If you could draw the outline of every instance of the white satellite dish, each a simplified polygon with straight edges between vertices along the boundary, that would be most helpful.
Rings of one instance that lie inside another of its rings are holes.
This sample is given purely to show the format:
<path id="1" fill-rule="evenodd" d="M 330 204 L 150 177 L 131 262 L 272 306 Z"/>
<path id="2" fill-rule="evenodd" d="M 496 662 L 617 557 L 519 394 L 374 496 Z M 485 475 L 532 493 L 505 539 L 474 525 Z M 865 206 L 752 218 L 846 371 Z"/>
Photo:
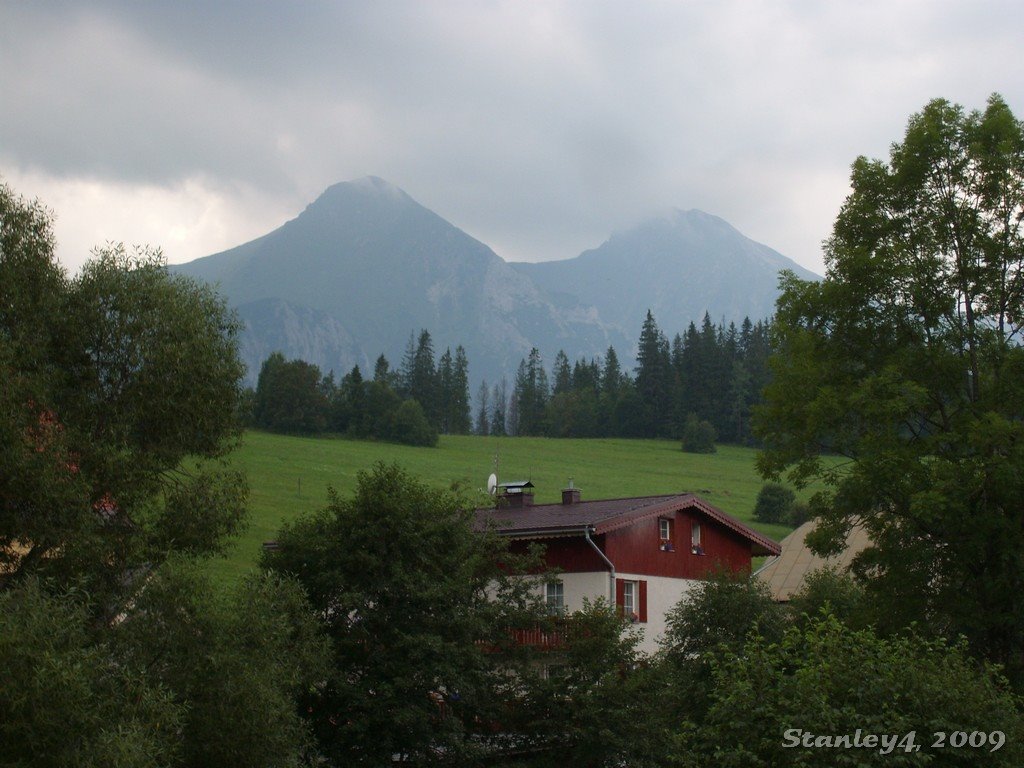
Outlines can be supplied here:
<path id="1" fill-rule="evenodd" d="M 497 478 L 496 474 L 492 473 L 488 478 L 487 485 L 487 491 L 489 495 L 494 495 L 497 487 Z"/>

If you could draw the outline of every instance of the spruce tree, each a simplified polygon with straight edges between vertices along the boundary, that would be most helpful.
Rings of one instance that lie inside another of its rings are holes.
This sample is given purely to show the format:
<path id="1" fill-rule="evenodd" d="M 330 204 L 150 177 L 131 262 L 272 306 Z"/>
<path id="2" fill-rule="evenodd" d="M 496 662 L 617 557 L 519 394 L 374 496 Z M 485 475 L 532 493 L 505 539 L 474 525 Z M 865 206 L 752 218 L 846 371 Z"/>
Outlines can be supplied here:
<path id="1" fill-rule="evenodd" d="M 420 333 L 413 356 L 411 369 L 409 377 L 407 397 L 414 399 L 420 403 L 429 422 L 437 428 L 441 421 L 441 406 L 439 394 L 440 388 L 434 358 L 434 352 L 430 332 L 423 328 Z"/>
<path id="2" fill-rule="evenodd" d="M 391 378 L 390 368 L 389 363 L 384 355 L 380 354 L 375 363 L 373 380 L 378 382 L 389 383 Z"/>
<path id="3" fill-rule="evenodd" d="M 499 384 L 495 384 L 492 393 L 491 402 L 490 425 L 490 434 L 497 436 L 504 436 L 508 433 L 508 405 L 507 380 L 503 377 Z"/>
<path id="4" fill-rule="evenodd" d="M 450 387 L 450 394 L 448 402 L 449 414 L 448 420 L 450 432 L 454 434 L 468 434 L 471 429 L 471 407 L 470 403 L 468 361 L 465 350 L 460 344 L 456 349 Z"/>
<path id="5" fill-rule="evenodd" d="M 482 436 L 487 436 L 490 432 L 489 403 L 489 389 L 486 380 L 483 380 L 478 391 L 477 400 L 477 414 L 475 428 L 475 434 Z"/>
<path id="6" fill-rule="evenodd" d="M 639 343 L 636 389 L 642 404 L 642 426 L 644 434 L 651 436 L 663 436 L 668 434 L 670 426 L 671 365 L 668 341 L 658 327 L 652 313 L 648 310 L 641 332 Z"/>
<path id="7" fill-rule="evenodd" d="M 556 356 L 552 371 L 552 378 L 554 382 L 554 386 L 553 395 L 568 393 L 572 388 L 572 373 L 568 358 L 563 350 L 559 350 Z"/>
<path id="8" fill-rule="evenodd" d="M 437 427 L 442 434 L 448 434 L 453 431 L 451 423 L 452 415 L 453 385 L 453 363 L 450 348 L 446 348 L 440 359 L 437 371 L 437 412 L 438 418 Z"/>

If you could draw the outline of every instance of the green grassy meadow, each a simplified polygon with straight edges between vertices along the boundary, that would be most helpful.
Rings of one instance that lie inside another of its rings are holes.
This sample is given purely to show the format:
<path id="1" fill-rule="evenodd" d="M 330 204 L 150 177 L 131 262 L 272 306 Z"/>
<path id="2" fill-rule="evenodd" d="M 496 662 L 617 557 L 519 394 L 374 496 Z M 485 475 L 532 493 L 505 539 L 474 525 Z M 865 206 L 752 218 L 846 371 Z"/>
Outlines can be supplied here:
<path id="1" fill-rule="evenodd" d="M 299 437 L 247 431 L 240 448 L 230 455 L 228 463 L 247 472 L 250 485 L 250 523 L 226 558 L 212 561 L 211 570 L 219 579 L 236 580 L 251 570 L 259 556 L 262 542 L 273 538 L 282 523 L 325 506 L 329 485 L 345 496 L 355 487 L 357 473 L 379 461 L 394 462 L 429 483 L 445 488 L 456 482 L 472 493 L 482 493 L 497 456 L 499 481 L 530 479 L 536 486 L 536 503 L 556 503 L 571 476 L 585 500 L 691 491 L 778 541 L 790 531 L 783 525 L 752 524 L 752 510 L 762 482 L 754 467 L 755 449 L 720 445 L 715 455 L 684 454 L 674 440 L 512 438 L 442 435 L 438 448 L 422 448 L 328 437 Z"/>

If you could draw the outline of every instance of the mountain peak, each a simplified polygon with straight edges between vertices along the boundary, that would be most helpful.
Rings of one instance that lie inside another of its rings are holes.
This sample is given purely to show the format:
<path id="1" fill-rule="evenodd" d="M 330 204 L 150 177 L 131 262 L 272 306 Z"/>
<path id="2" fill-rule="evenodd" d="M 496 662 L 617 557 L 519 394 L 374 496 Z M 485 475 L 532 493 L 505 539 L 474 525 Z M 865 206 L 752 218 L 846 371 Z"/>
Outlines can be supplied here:
<path id="1" fill-rule="evenodd" d="M 720 217 L 698 209 L 690 209 L 670 208 L 657 213 L 642 221 L 628 228 L 616 232 L 615 236 L 626 236 L 652 230 L 677 230 L 692 231 L 699 230 L 712 231 L 716 230 L 735 231 L 734 227 Z"/>
<path id="2" fill-rule="evenodd" d="M 368 176 L 350 181 L 335 183 L 322 192 L 308 208 L 334 207 L 368 202 L 383 203 L 415 204 L 414 200 L 400 188 L 381 178 L 374 176 Z"/>
<path id="3" fill-rule="evenodd" d="M 379 177 L 370 175 L 346 183 L 354 189 L 361 191 L 367 194 L 371 194 L 389 197 L 409 197 L 406 193 L 398 187 Z"/>
<path id="4" fill-rule="evenodd" d="M 563 291 L 594 306 L 602 321 L 624 330 L 634 329 L 650 308 L 663 329 L 681 332 L 692 321 L 699 322 L 707 311 L 713 318 L 739 322 L 746 316 L 758 321 L 773 313 L 779 270 L 790 269 L 806 279 L 814 276 L 774 250 L 747 238 L 724 219 L 700 210 L 667 209 L 627 229 L 615 233 L 600 246 L 567 260 L 514 265 L 519 271 L 533 278 L 538 284 L 563 286 Z"/>

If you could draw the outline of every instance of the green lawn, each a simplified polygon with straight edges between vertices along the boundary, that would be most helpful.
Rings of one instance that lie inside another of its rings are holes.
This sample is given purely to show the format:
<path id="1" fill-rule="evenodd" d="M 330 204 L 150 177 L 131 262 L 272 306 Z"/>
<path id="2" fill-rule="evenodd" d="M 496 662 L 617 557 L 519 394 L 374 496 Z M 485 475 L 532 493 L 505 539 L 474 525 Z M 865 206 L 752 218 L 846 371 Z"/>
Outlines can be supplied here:
<path id="1" fill-rule="evenodd" d="M 357 472 L 371 467 L 376 461 L 395 462 L 426 481 L 445 487 L 457 481 L 470 491 L 482 493 L 497 456 L 499 481 L 530 479 L 536 486 L 537 503 L 557 502 L 570 476 L 586 500 L 692 491 L 735 517 L 748 522 L 762 482 L 754 469 L 755 449 L 721 445 L 714 455 L 684 454 L 674 440 L 503 438 L 464 436 L 442 436 L 438 448 L 416 448 L 390 444 L 321 437 L 302 438 L 251 431 L 245 434 L 241 448 L 231 455 L 231 464 L 247 472 L 251 488 L 251 522 L 228 557 L 210 564 L 217 577 L 235 579 L 252 569 L 264 540 L 273 538 L 281 523 L 325 505 L 328 485 L 345 495 L 353 489 Z M 778 540 L 790 530 L 784 526 L 753 524 L 756 529 Z"/>

